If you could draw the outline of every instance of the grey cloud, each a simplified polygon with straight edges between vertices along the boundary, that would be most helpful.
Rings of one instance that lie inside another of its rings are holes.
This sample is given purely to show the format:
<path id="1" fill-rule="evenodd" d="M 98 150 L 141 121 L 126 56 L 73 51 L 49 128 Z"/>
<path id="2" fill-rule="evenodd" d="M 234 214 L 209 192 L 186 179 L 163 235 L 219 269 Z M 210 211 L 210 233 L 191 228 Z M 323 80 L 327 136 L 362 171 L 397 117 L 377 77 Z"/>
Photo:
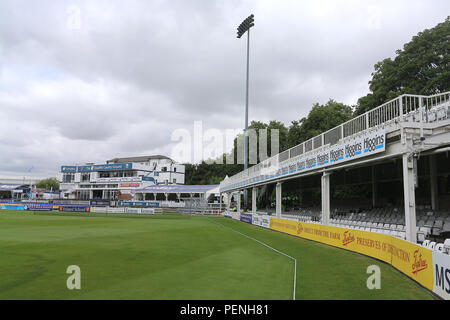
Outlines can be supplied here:
<path id="1" fill-rule="evenodd" d="M 30 162 L 39 162 L 42 174 L 54 173 L 62 163 L 101 161 L 119 155 L 123 156 L 156 153 L 170 154 L 173 143 L 169 140 L 175 128 L 191 128 L 194 120 L 203 120 L 206 126 L 221 129 L 242 127 L 245 93 L 245 38 L 235 39 L 236 26 L 249 14 L 255 13 L 256 25 L 251 34 L 250 97 L 250 120 L 280 120 L 287 124 L 306 115 L 314 102 L 324 103 L 330 98 L 354 105 L 357 98 L 369 92 L 367 82 L 376 62 L 390 56 L 417 33 L 444 20 L 450 8 L 448 1 L 348 1 L 337 4 L 333 1 L 208 1 L 67 1 L 16 1 L 0 2 L 0 171 L 23 172 Z M 79 28 L 72 28 L 70 22 L 72 5 L 79 9 Z"/>

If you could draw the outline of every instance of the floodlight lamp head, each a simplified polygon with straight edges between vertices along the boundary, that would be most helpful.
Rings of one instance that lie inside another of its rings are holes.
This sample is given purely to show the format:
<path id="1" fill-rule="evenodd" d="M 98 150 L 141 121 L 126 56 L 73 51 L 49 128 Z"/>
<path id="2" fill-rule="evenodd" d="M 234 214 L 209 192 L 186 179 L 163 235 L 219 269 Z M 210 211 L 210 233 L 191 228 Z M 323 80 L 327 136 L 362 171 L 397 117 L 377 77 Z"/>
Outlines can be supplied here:
<path id="1" fill-rule="evenodd" d="M 254 15 L 252 14 L 244 20 L 239 26 L 237 29 L 238 30 L 237 34 L 237 38 L 241 38 L 243 34 L 249 30 L 250 28 L 254 26 Z"/>

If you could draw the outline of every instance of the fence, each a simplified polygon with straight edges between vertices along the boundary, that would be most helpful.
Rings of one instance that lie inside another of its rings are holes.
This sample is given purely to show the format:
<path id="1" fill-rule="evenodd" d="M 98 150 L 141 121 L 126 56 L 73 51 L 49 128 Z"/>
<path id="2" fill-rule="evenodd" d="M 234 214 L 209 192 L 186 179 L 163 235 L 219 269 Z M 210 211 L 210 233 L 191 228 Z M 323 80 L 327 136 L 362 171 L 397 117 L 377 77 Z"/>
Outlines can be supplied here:
<path id="1" fill-rule="evenodd" d="M 395 125 L 399 122 L 410 122 L 427 123 L 450 119 L 450 92 L 446 92 L 430 96 L 414 95 L 404 94 L 342 124 L 306 141 L 294 147 L 269 158 L 254 166 L 235 175 L 220 183 L 220 189 L 225 190 L 236 189 L 250 182 L 258 182 L 268 174 L 273 174 L 278 175 L 281 164 L 302 155 L 327 146 L 336 144 L 344 139 L 346 139 L 370 129 L 375 129 L 391 125 Z"/>

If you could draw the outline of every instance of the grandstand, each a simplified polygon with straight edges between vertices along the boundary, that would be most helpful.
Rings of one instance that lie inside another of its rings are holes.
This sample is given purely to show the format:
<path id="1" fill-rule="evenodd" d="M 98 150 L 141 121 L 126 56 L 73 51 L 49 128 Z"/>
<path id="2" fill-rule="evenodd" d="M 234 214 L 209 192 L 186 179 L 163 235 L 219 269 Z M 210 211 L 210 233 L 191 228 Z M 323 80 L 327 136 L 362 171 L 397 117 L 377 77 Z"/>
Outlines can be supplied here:
<path id="1" fill-rule="evenodd" d="M 385 234 L 416 243 L 444 242 L 450 235 L 450 163 L 449 159 L 450 143 L 450 92 L 428 96 L 405 94 L 313 138 L 267 159 L 252 167 L 222 181 L 220 185 L 220 192 L 236 202 L 237 210 L 241 210 L 241 194 L 246 189 L 251 190 L 251 213 L 256 214 L 266 214 L 280 218 Z M 358 199 L 342 200 L 335 195 L 350 188 L 362 194 Z M 435 248 L 443 251 L 445 247 L 443 243 Z M 231 202 L 225 203 L 229 209 Z"/>
<path id="2" fill-rule="evenodd" d="M 118 158 L 108 160 L 103 164 L 86 163 L 86 165 L 62 165 L 58 176 L 64 199 L 83 200 L 103 200 L 105 201 L 131 199 L 136 189 L 157 184 L 174 185 L 184 184 L 184 176 L 185 170 L 184 166 L 163 155 L 153 155 L 149 156 L 145 156 Z"/>

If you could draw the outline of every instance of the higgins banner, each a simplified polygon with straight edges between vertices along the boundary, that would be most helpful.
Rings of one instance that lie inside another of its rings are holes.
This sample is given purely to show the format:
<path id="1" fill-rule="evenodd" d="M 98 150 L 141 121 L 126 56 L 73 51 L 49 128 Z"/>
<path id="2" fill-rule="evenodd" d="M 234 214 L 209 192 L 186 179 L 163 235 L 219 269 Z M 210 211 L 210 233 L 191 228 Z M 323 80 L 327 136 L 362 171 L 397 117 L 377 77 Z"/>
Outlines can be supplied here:
<path id="1" fill-rule="evenodd" d="M 298 160 L 297 165 L 298 171 L 307 171 L 321 167 L 325 167 L 363 157 L 385 151 L 385 129 L 380 129 L 348 141 L 339 143 L 331 147 L 328 147 L 324 149 L 303 157 Z"/>
<path id="2" fill-rule="evenodd" d="M 262 215 L 255 214 L 252 218 L 252 224 L 255 225 L 266 228 L 270 228 L 270 217 L 267 215 Z"/>
<path id="3" fill-rule="evenodd" d="M 258 176 L 240 182 L 240 184 L 247 185 L 251 185 L 266 180 L 271 180 L 281 176 L 290 175 L 302 172 L 310 171 L 339 164 L 385 151 L 386 134 L 385 129 L 381 129 L 371 131 L 350 140 L 343 141 L 331 146 L 325 146 L 302 155 L 287 159 L 279 163 L 275 161 L 273 164 L 262 168 Z M 223 191 L 234 188 L 232 187 L 225 187 Z"/>
<path id="4" fill-rule="evenodd" d="M 247 223 L 252 224 L 252 214 L 245 213 L 241 213 L 240 216 L 240 221 L 246 222 Z"/>
<path id="5" fill-rule="evenodd" d="M 390 264 L 431 291 L 433 291 L 433 259 L 431 250 L 409 242 L 387 235 L 357 230 L 300 222 L 276 218 L 270 218 L 270 228 L 274 230 L 311 240 L 327 244 L 344 249 L 360 253 L 383 261 Z"/>

